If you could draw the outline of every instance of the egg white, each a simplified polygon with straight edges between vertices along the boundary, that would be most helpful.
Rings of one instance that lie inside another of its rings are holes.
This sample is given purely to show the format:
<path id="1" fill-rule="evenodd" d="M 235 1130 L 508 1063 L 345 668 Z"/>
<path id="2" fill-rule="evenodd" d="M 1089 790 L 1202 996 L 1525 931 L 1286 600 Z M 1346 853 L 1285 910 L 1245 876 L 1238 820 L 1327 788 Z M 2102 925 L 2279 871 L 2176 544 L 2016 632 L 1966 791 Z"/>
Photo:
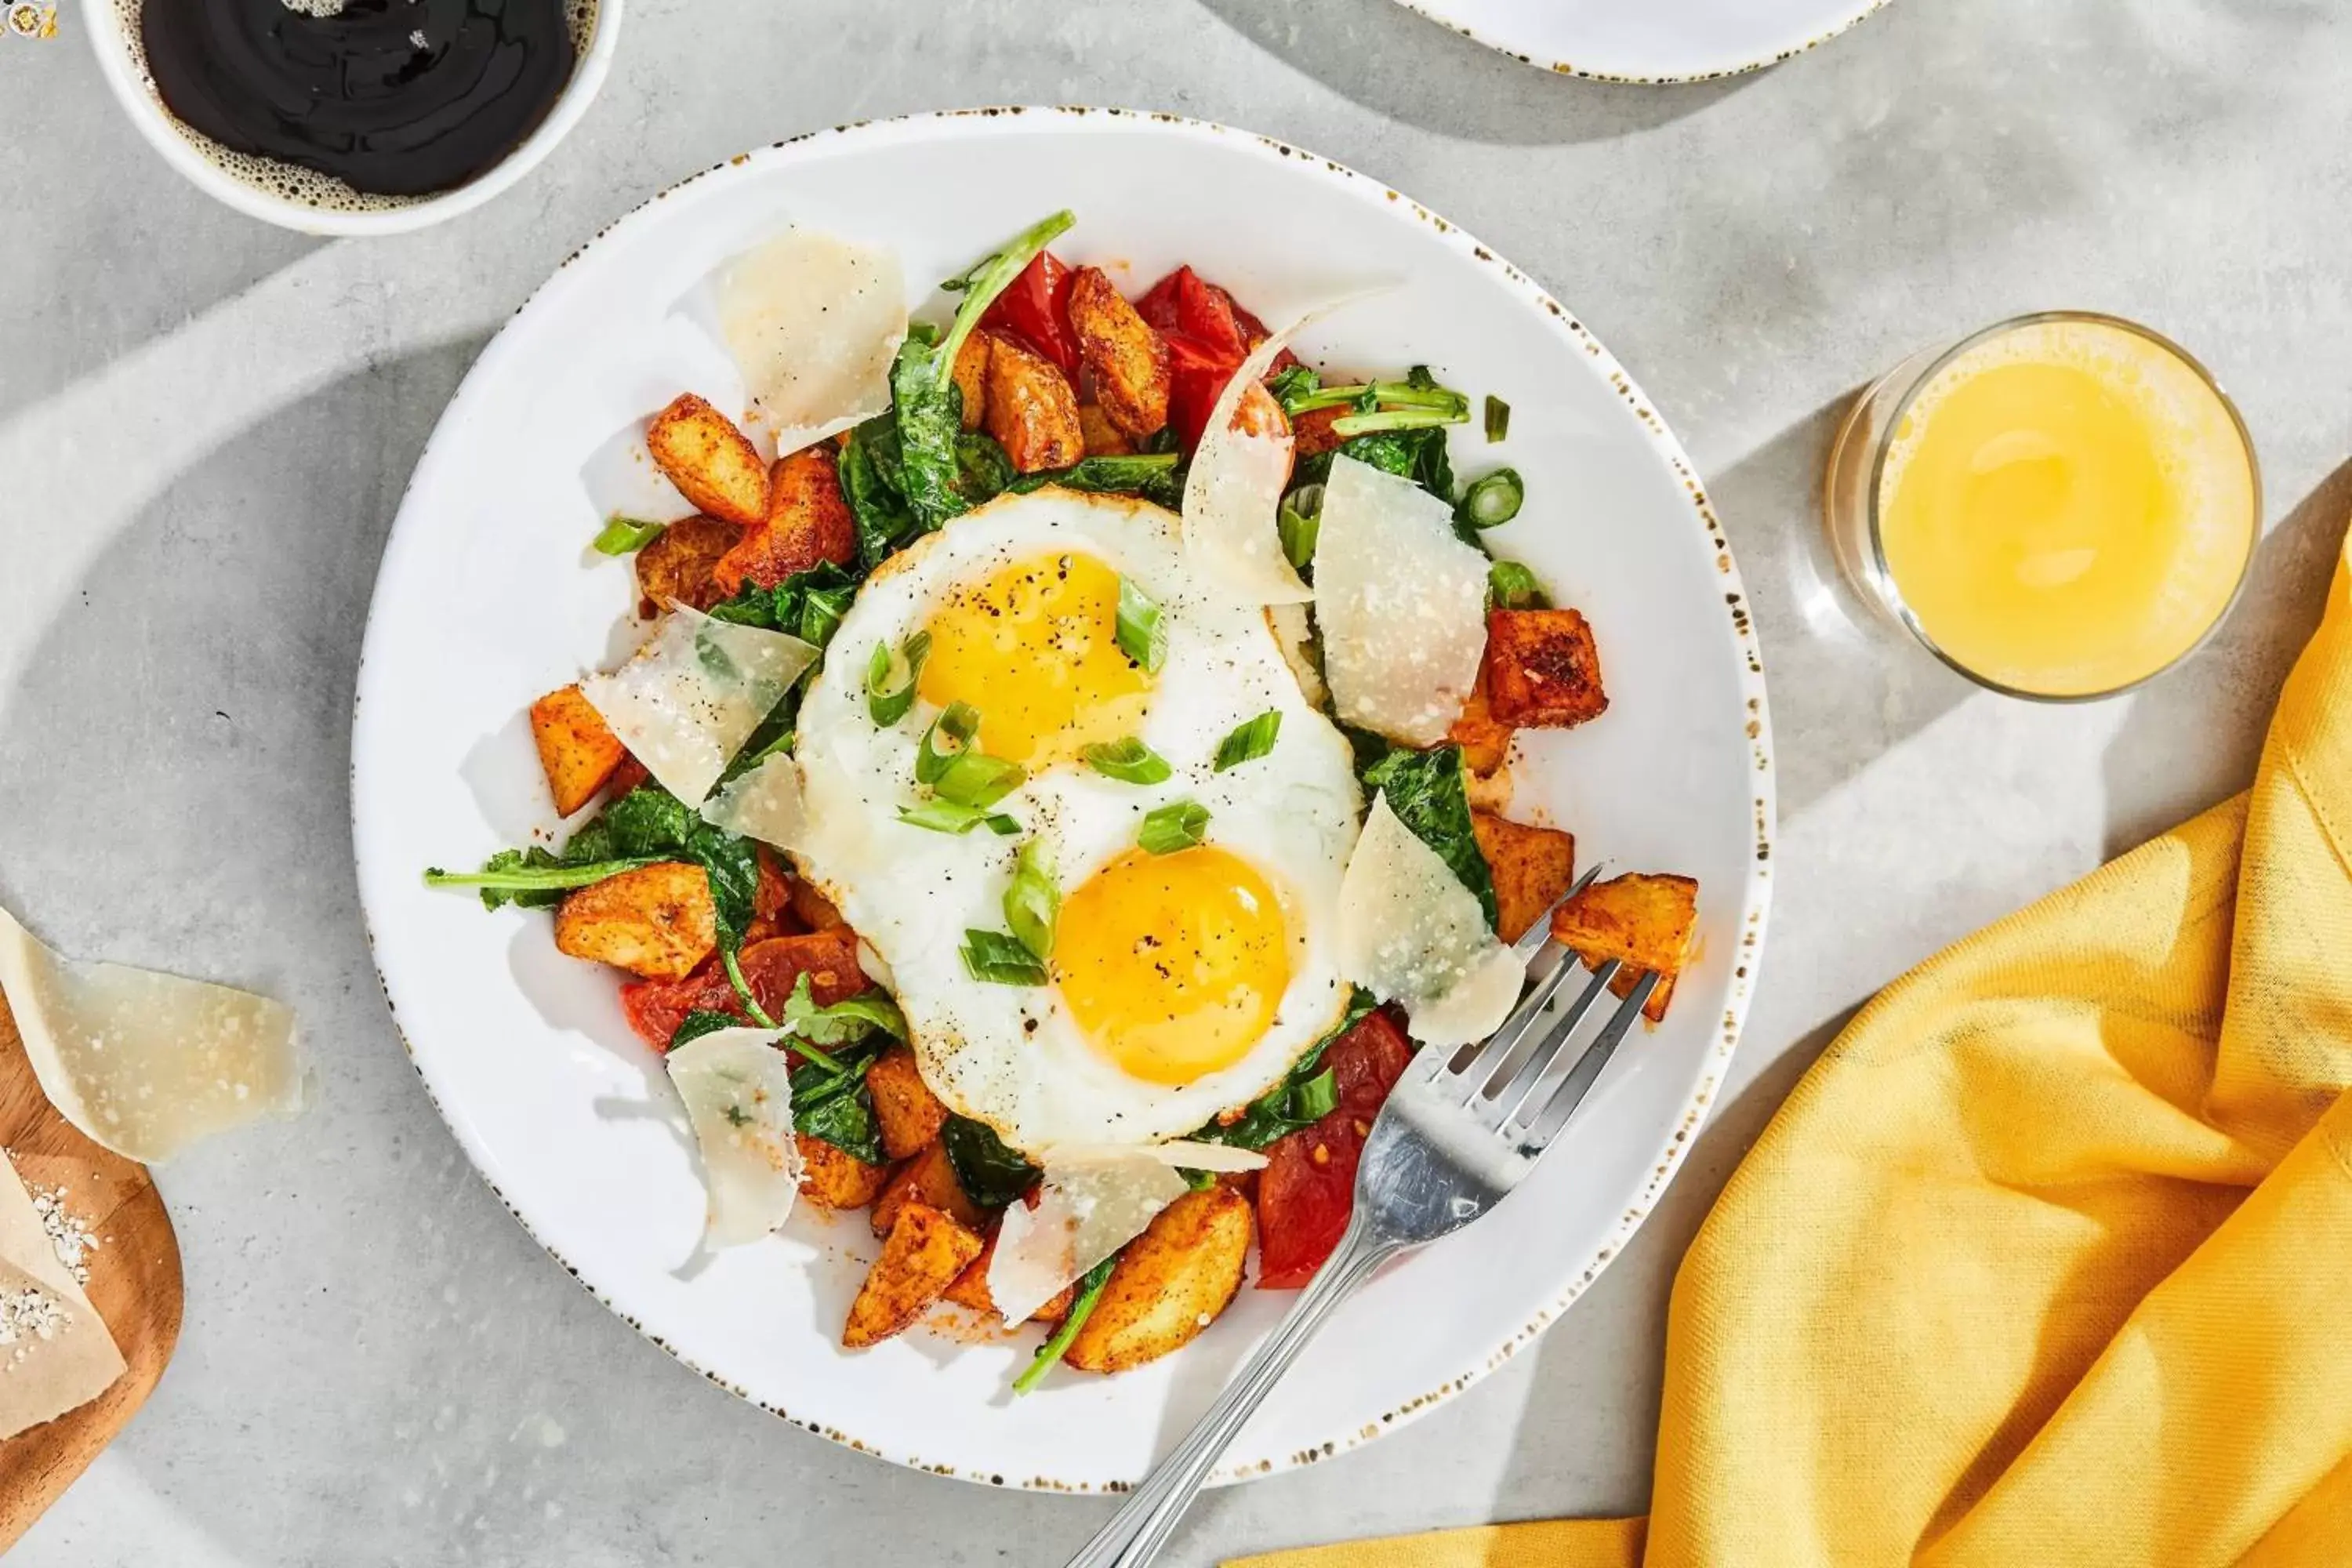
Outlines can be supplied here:
<path id="1" fill-rule="evenodd" d="M 1362 814 L 1349 742 L 1302 693 L 1260 606 L 1237 603 L 1186 568 L 1176 516 L 1141 500 L 1049 489 L 990 502 L 885 563 L 862 587 L 800 710 L 795 751 L 807 818 L 793 857 L 887 964 L 927 1082 L 955 1111 L 989 1124 L 1014 1149 L 1159 1142 L 1182 1136 L 1266 1091 L 1339 1019 L 1350 990 L 1338 965 L 1339 889 Z M 986 578 L 1006 564 L 1067 549 L 1098 557 L 1160 604 L 1168 649 L 1139 736 L 1174 769 L 1166 782 L 1139 787 L 1066 762 L 1040 772 L 997 805 L 1023 825 L 1022 836 L 948 835 L 898 822 L 898 810 L 919 801 L 913 763 L 936 709 L 926 703 L 887 730 L 872 722 L 862 678 L 875 647 L 901 645 L 958 585 Z M 1292 944 L 1291 978 L 1270 1027 L 1236 1063 L 1172 1088 L 1130 1078 L 1080 1035 L 1054 986 L 1007 986 L 971 980 L 958 955 L 967 929 L 1005 930 L 1001 903 L 1022 841 L 1042 837 L 1066 894 L 1134 846 L 1140 823 L 1155 806 L 1189 797 L 1210 812 L 1205 841 L 1248 860 L 1277 892 Z M 1274 752 L 1220 774 L 1213 770 L 1219 742 L 1236 727 L 1272 708 L 1283 715 Z"/>

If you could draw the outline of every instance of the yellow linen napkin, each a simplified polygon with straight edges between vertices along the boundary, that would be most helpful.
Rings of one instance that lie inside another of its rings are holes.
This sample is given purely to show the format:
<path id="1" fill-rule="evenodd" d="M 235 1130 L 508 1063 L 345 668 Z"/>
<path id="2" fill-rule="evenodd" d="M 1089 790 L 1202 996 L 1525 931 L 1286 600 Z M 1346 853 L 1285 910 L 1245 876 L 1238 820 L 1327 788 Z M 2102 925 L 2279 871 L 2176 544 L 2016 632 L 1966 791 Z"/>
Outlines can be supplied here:
<path id="1" fill-rule="evenodd" d="M 1902 1564 L 1930 1568 L 2170 1568 L 2352 1564 L 2352 569 L 2340 561 L 2325 619 L 2282 694 L 2252 789 L 1928 962 L 1870 1004 L 1806 1076 L 1731 1181 L 1681 1266 L 1672 1300 L 1652 1518 L 1642 1521 L 1567 1521 L 1444 1533 L 1243 1560 L 1232 1568 L 1759 1568 Z"/>

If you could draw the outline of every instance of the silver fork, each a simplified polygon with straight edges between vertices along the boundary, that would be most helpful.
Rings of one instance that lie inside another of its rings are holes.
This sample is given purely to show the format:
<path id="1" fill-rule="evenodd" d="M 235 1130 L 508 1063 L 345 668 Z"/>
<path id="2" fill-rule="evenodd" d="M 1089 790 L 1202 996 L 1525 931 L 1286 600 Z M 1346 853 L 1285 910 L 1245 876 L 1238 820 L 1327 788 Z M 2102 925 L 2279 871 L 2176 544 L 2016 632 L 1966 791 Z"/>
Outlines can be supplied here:
<path id="1" fill-rule="evenodd" d="M 1357 1176 L 1352 1217 L 1335 1250 L 1267 1341 L 1254 1353 L 1185 1439 L 1138 1486 L 1112 1521 L 1069 1562 L 1068 1568 L 1141 1568 L 1155 1558 L 1216 1461 L 1330 1313 L 1388 1260 L 1458 1230 L 1488 1211 L 1526 1176 L 1567 1125 L 1659 982 L 1645 973 L 1584 1049 L 1571 1052 L 1568 1044 L 1619 970 L 1615 960 L 1603 963 L 1563 1012 L 1555 1000 L 1580 963 L 1549 941 L 1549 918 L 1538 921 L 1513 950 L 1526 963 L 1550 950 L 1553 957 L 1498 1030 L 1483 1044 L 1419 1052 L 1388 1099 L 1366 1139 Z M 1595 867 L 1562 900 L 1587 886 L 1600 872 Z"/>

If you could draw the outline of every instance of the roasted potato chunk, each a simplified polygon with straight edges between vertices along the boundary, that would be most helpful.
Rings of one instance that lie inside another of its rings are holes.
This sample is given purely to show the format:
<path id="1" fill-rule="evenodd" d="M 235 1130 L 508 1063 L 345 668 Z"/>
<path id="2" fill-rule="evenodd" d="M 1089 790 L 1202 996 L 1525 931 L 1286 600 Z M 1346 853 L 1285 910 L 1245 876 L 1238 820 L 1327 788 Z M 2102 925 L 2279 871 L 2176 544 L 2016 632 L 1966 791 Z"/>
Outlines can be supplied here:
<path id="1" fill-rule="evenodd" d="M 965 1193 L 941 1142 L 934 1141 L 898 1167 L 874 1207 L 872 1221 L 877 1235 L 887 1235 L 901 1209 L 910 1203 L 919 1203 L 942 1212 L 974 1231 L 985 1225 L 986 1217 Z"/>
<path id="2" fill-rule="evenodd" d="M 727 596 L 740 592 L 747 581 L 768 589 L 824 562 L 845 563 L 856 557 L 857 544 L 855 521 L 840 486 L 835 448 L 821 445 L 787 455 L 774 465 L 765 517 L 761 524 L 745 531 L 715 564 L 712 574 L 718 588 Z"/>
<path id="3" fill-rule="evenodd" d="M 1145 437 L 1167 426 L 1172 377 L 1168 344 L 1121 294 L 1107 274 L 1095 267 L 1081 267 L 1071 277 L 1066 307 L 1069 321 L 1077 341 L 1082 365 L 1092 377 L 1096 395 L 1111 424 L 1131 437 Z"/>
<path id="4" fill-rule="evenodd" d="M 1230 1304 L 1241 1283 L 1254 1224 L 1252 1204 L 1234 1189 L 1222 1185 L 1184 1194 L 1160 1214 L 1121 1254 L 1094 1309 L 1070 1342 L 1065 1360 L 1076 1368 L 1099 1373 L 1122 1372 L 1160 1358 L 1189 1343 Z"/>
<path id="5" fill-rule="evenodd" d="M 741 529 L 719 519 L 698 515 L 672 524 L 635 555 L 635 567 L 641 596 L 640 613 L 650 616 L 677 602 L 704 611 L 727 595 L 712 575 L 719 562 L 743 536 Z"/>
<path id="6" fill-rule="evenodd" d="M 992 1318 L 1001 1318 L 987 1283 L 995 1248 L 997 1232 L 990 1231 L 982 1254 L 952 1282 L 942 1299 Z M 1075 1296 L 1075 1287 L 1066 1286 L 1030 1315 L 1029 1321 L 1058 1322 L 1067 1314 Z"/>
<path id="7" fill-rule="evenodd" d="M 852 1305 L 841 1341 L 845 1348 L 866 1348 L 895 1335 L 915 1323 L 982 1250 L 983 1243 L 976 1233 L 942 1212 L 918 1202 L 909 1202 L 897 1215 L 883 1247 Z"/>
<path id="8" fill-rule="evenodd" d="M 541 765 L 561 816 L 570 816 L 587 804 L 614 774 L 628 753 L 575 684 L 547 694 L 530 705 L 530 721 Z"/>
<path id="9" fill-rule="evenodd" d="M 1001 444 L 1017 471 L 1028 473 L 1070 467 L 1085 454 L 1076 392 L 1057 365 L 1008 336 L 993 336 L 989 351 L 984 423 L 987 432 Z"/>
<path id="10" fill-rule="evenodd" d="M 1643 1011 L 1654 1023 L 1664 1018 L 1675 979 L 1685 963 L 1696 924 L 1697 883 L 1687 877 L 1631 873 L 1589 887 L 1553 913 L 1552 935 L 1595 968 L 1613 958 L 1625 966 L 1612 986 L 1618 995 L 1629 995 L 1639 972 L 1654 972 L 1662 977 Z"/>
<path id="11" fill-rule="evenodd" d="M 1568 728 L 1599 718 L 1608 706 L 1591 629 L 1581 614 L 1572 609 L 1521 610 L 1492 610 L 1483 668 L 1491 718 L 1512 728 Z"/>
<path id="12" fill-rule="evenodd" d="M 570 893 L 557 909 L 554 943 L 565 954 L 605 963 L 646 979 L 673 980 L 685 978 L 716 950 L 716 911 L 705 871 L 698 865 L 667 861 L 634 869 Z"/>
<path id="13" fill-rule="evenodd" d="M 757 527 L 766 517 L 769 474 L 755 447 L 737 426 L 700 396 L 685 393 L 667 406 L 650 422 L 646 437 L 647 450 L 662 471 L 698 510 L 742 528 Z"/>
<path id="14" fill-rule="evenodd" d="M 1507 761 L 1515 730 L 1495 719 L 1489 700 L 1486 677 L 1483 664 L 1460 714 L 1448 731 L 1448 739 L 1462 747 L 1465 765 L 1471 773 L 1482 776 L 1492 774 Z"/>
<path id="15" fill-rule="evenodd" d="M 1135 450 L 1132 442 L 1112 424 L 1100 405 L 1094 402 L 1082 402 L 1079 406 L 1081 434 L 1085 457 L 1129 456 Z"/>
<path id="16" fill-rule="evenodd" d="M 868 1068 L 866 1079 L 885 1151 L 894 1160 L 908 1159 L 937 1141 L 949 1111 L 923 1080 L 913 1051 L 901 1046 L 885 1053 Z"/>
<path id="17" fill-rule="evenodd" d="M 1297 456 L 1302 458 L 1335 449 L 1348 439 L 1332 429 L 1335 421 L 1354 411 L 1343 406 L 1310 410 L 1299 415 L 1292 422 Z"/>
<path id="18" fill-rule="evenodd" d="M 866 1207 L 878 1198 L 890 1178 L 889 1166 L 870 1164 L 824 1139 L 801 1132 L 795 1139 L 803 1163 L 799 1190 L 803 1196 L 820 1206 L 834 1210 L 853 1210 Z"/>
<path id="19" fill-rule="evenodd" d="M 966 430 L 977 429 L 983 421 L 992 339 L 989 333 L 975 331 L 968 335 L 958 353 L 951 374 L 961 397 L 961 425 Z"/>
<path id="20" fill-rule="evenodd" d="M 1496 897 L 1498 936 L 1507 943 L 1514 942 L 1543 919 L 1551 907 L 1574 883 L 1574 838 L 1564 830 L 1515 823 L 1492 814 L 1473 810 L 1472 824 L 1478 847 L 1490 869 Z"/>

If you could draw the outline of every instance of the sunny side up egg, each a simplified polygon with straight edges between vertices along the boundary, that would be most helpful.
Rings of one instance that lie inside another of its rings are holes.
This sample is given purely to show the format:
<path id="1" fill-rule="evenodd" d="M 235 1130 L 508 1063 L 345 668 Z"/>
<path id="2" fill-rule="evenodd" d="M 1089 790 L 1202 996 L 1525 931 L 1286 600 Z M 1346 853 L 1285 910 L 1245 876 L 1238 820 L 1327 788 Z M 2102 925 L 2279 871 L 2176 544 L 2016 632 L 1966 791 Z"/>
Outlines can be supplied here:
<path id="1" fill-rule="evenodd" d="M 1048 489 L 978 508 L 884 563 L 862 587 L 800 710 L 795 752 L 806 816 L 794 858 L 886 963 L 928 1083 L 951 1107 L 1024 1151 L 1175 1139 L 1265 1092 L 1340 1018 L 1350 989 L 1337 962 L 1338 894 L 1362 813 L 1348 741 L 1302 694 L 1260 607 L 1234 603 L 1186 568 L 1176 516 L 1144 501 Z M 937 831 L 900 820 L 927 797 L 915 771 L 926 731 L 949 703 L 978 710 L 977 750 L 1022 766 L 1026 779 L 991 808 L 1018 824 L 1017 833 Z M 1044 985 L 976 981 L 959 956 L 970 931 L 1006 931 L 1003 900 L 1023 846 L 1033 840 L 1062 900 Z M 887 726 L 875 722 L 864 678 L 877 646 L 900 651 L 919 632 L 929 638 L 911 711 Z M 1150 672 L 1118 647 L 1117 622 L 1123 580 L 1160 606 L 1165 659 Z M 1154 808 L 1190 800 L 1208 813 L 1200 844 L 1162 855 L 1140 848 L 1138 832 Z M 1168 763 L 1167 779 L 1139 785 L 1095 770 L 1083 749 L 1133 737 Z M 1270 710 L 1281 714 L 1273 750 L 1219 773 L 1219 745 L 1237 728 Z"/>

